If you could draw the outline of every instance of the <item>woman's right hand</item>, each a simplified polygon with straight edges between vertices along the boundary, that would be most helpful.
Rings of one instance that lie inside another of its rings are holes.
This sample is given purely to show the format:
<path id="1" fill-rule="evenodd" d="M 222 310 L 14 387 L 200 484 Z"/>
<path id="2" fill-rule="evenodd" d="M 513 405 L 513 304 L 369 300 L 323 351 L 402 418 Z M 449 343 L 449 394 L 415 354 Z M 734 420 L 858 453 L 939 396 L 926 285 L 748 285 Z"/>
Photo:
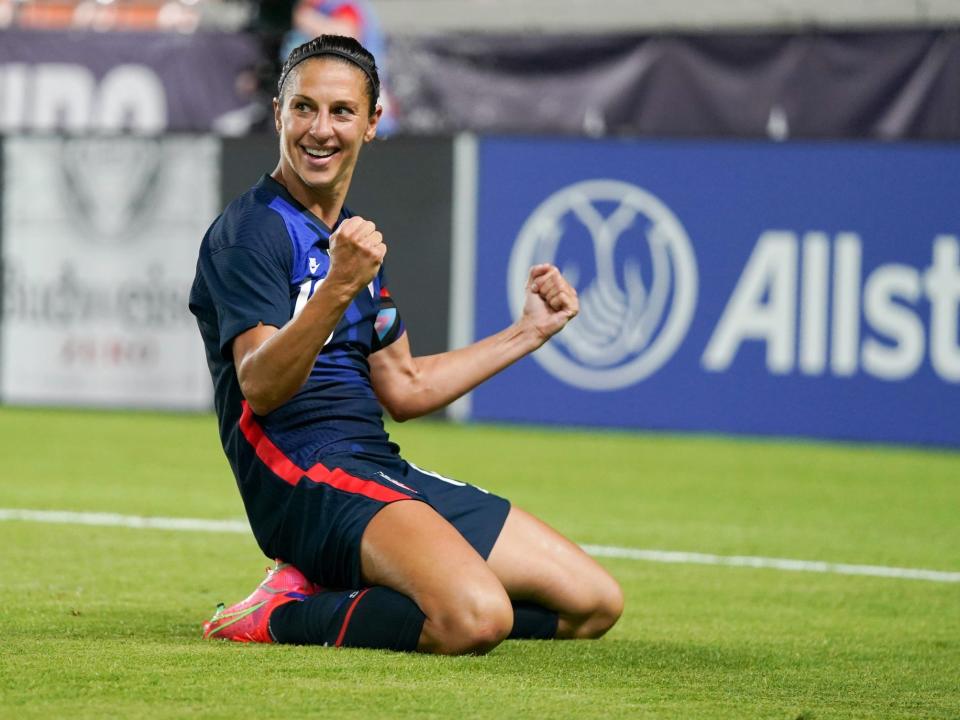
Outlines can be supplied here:
<path id="1" fill-rule="evenodd" d="M 329 239 L 329 248 L 330 268 L 325 281 L 347 288 L 351 298 L 355 296 L 372 281 L 380 269 L 387 249 L 382 236 L 373 222 L 358 216 L 354 216 L 343 221 L 339 227 Z"/>

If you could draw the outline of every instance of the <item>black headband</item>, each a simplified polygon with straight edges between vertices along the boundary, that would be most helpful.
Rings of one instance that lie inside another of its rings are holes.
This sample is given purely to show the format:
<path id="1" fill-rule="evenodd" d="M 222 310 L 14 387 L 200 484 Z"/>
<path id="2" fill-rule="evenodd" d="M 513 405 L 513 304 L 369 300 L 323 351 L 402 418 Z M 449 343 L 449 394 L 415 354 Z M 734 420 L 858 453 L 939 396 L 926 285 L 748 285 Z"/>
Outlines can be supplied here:
<path id="1" fill-rule="evenodd" d="M 353 64 L 361 70 L 369 80 L 375 94 L 379 93 L 378 83 L 374 79 L 370 71 L 358 62 L 357 59 L 347 52 L 334 48 L 322 48 L 322 47 L 305 54 L 284 70 L 280 77 L 278 84 L 278 97 L 282 92 L 282 88 L 286 79 L 294 68 L 305 60 L 318 56 L 333 55 L 344 59 Z M 375 101 L 379 98 L 372 98 Z"/>

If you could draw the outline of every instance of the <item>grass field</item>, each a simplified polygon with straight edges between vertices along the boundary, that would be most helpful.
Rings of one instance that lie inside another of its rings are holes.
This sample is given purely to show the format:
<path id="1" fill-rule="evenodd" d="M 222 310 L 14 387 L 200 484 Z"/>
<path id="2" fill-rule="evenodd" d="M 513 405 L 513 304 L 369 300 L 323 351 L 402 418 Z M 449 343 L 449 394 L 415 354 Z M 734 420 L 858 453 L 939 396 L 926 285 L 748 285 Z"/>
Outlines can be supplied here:
<path id="1" fill-rule="evenodd" d="M 486 657 L 442 658 L 368 651 L 201 642 L 198 630 L 218 601 L 235 602 L 260 581 L 266 563 L 249 535 L 0 521 L 0 717 L 275 717 L 684 718 L 960 718 L 960 583 L 627 560 L 602 560 L 626 589 L 626 615 L 606 638 L 593 642 L 507 642 Z M 505 494 L 580 543 L 960 571 L 960 453 L 802 443 L 414 423 L 391 428 L 394 436 L 418 464 Z M 237 519 L 243 511 L 210 417 L 11 409 L 0 409 L 0 508 L 90 511 L 152 516 Z"/>

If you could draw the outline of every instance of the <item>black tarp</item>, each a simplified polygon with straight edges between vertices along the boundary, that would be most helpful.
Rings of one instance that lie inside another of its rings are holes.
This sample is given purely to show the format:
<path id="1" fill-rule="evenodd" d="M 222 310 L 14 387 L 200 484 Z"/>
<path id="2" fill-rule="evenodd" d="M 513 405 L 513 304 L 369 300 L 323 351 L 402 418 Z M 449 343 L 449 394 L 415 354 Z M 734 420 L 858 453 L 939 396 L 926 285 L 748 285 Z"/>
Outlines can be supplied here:
<path id="1" fill-rule="evenodd" d="M 919 139 L 940 140 L 960 138 L 960 30 L 954 29 L 785 34 L 734 34 L 585 36 L 461 35 L 392 38 L 388 55 L 393 91 L 403 131 L 424 133 L 468 130 L 489 133 L 553 133 L 596 136 L 623 136 Z"/>

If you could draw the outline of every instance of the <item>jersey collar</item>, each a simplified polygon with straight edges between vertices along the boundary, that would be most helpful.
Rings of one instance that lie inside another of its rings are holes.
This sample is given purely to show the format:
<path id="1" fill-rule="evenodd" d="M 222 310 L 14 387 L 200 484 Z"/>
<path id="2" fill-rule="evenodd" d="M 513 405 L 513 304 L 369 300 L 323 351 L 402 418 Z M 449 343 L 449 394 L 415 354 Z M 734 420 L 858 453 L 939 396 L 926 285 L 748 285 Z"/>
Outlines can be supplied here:
<path id="1" fill-rule="evenodd" d="M 342 207 L 337 220 L 333 228 L 328 227 L 326 223 L 319 218 L 289 193 L 286 187 L 268 174 L 264 174 L 257 184 L 282 197 L 304 215 L 309 222 L 316 225 L 326 237 L 329 237 L 343 221 L 352 215 L 346 206 Z"/>

